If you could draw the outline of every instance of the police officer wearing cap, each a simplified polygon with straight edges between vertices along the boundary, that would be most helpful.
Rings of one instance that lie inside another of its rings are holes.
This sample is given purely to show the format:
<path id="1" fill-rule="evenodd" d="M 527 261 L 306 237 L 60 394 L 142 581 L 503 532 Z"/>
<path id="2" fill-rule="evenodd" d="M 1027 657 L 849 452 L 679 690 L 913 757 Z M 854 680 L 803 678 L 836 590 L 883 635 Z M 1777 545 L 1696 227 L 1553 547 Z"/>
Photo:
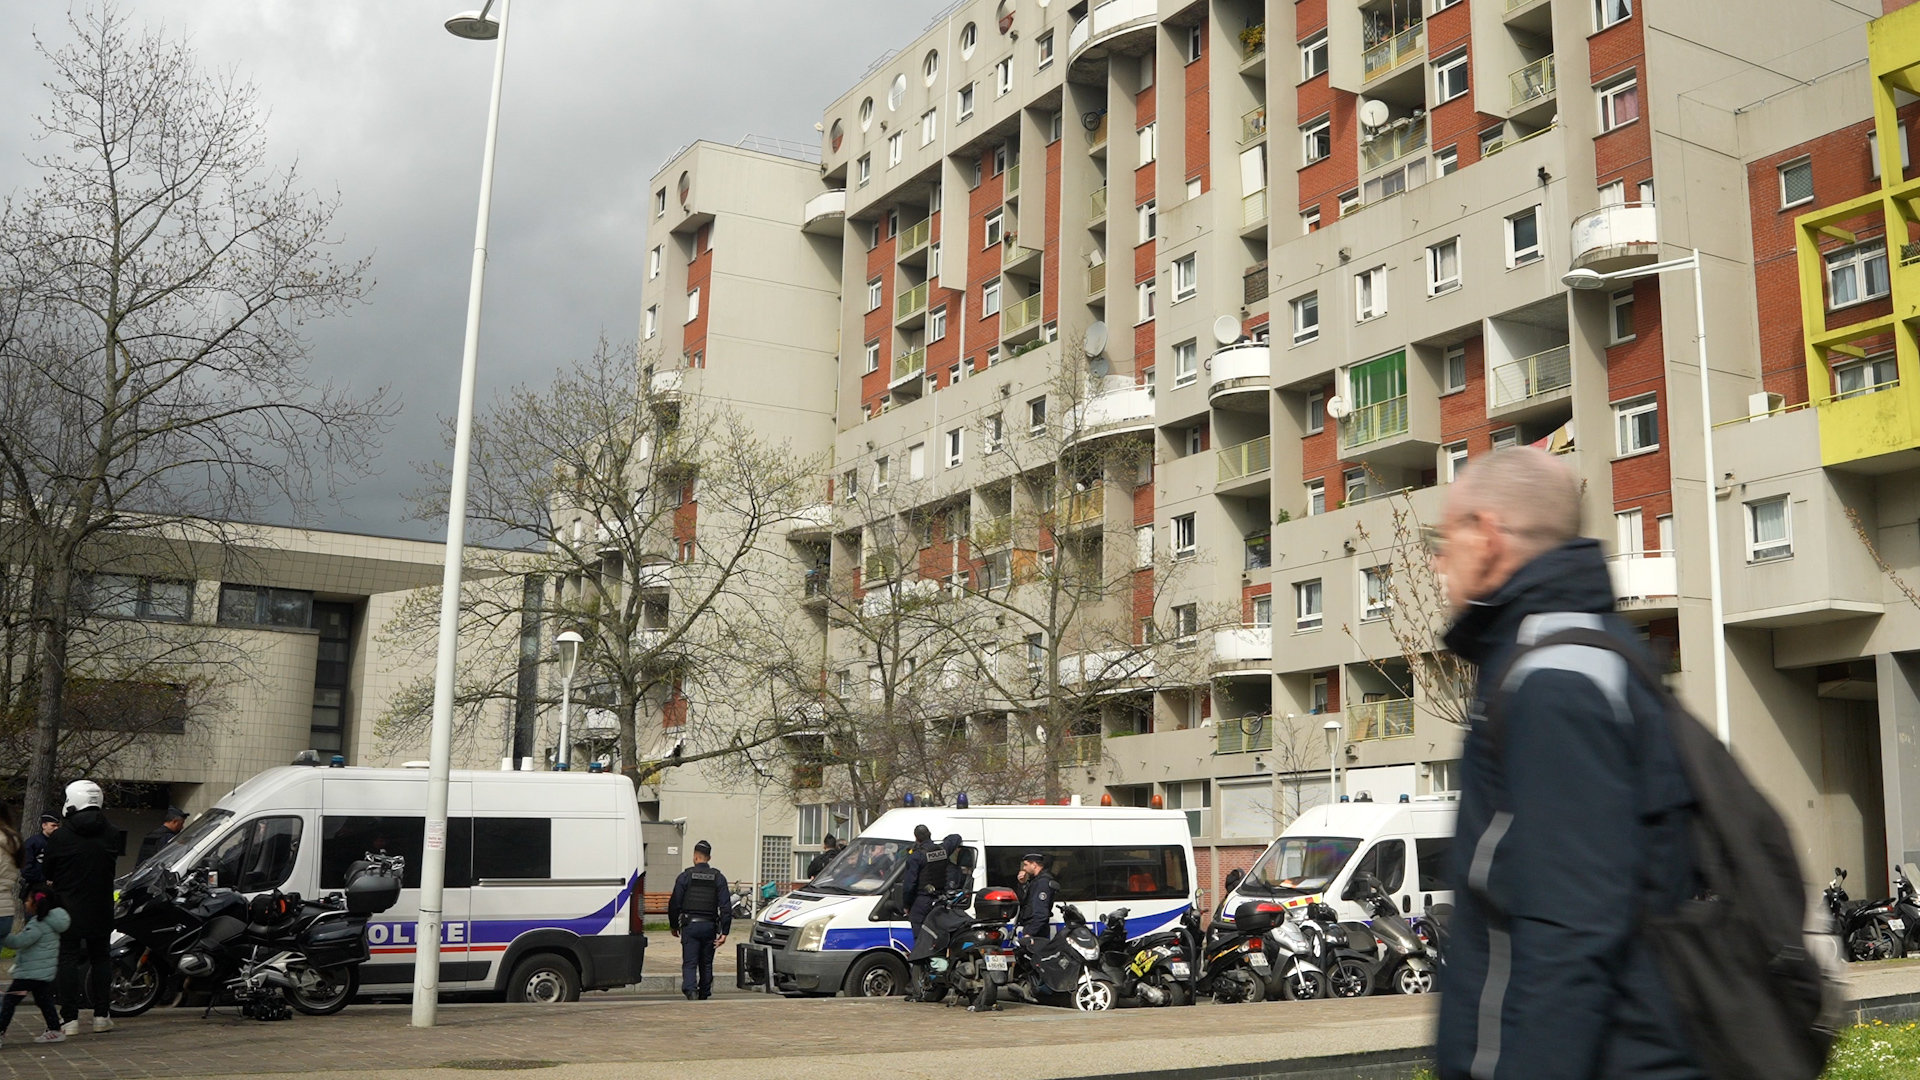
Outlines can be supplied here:
<path id="1" fill-rule="evenodd" d="M 670 930 L 682 943 L 683 993 L 688 1000 L 705 1000 L 711 996 L 712 966 L 716 946 L 724 943 L 731 924 L 728 880 L 710 863 L 711 845 L 702 839 L 694 847 L 694 865 L 681 873 L 676 880 L 669 903 L 668 920 Z"/>
<path id="2" fill-rule="evenodd" d="M 931 910 L 937 898 L 946 891 L 948 874 L 948 854 L 944 847 L 933 842 L 929 827 L 923 824 L 914 827 L 915 841 L 903 875 L 904 896 L 909 904 L 908 921 L 910 929 L 916 932 Z"/>
<path id="3" fill-rule="evenodd" d="M 1022 857 L 1021 871 L 1028 882 L 1018 926 L 1021 934 L 1038 942 L 1050 938 L 1052 909 L 1059 892 L 1058 882 L 1046 866 L 1046 858 L 1040 853 L 1028 853 Z"/>

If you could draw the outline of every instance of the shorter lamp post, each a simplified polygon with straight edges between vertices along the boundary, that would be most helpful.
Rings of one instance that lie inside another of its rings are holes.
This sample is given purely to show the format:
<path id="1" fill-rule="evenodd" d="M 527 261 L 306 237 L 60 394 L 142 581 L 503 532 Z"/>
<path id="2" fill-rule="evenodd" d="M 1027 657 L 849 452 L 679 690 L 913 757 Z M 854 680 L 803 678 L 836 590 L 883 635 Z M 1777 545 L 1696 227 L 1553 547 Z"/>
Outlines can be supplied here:
<path id="1" fill-rule="evenodd" d="M 555 639 L 561 667 L 562 689 L 562 706 L 559 736 L 559 745 L 556 755 L 556 766 L 559 771 L 569 771 L 571 759 L 570 709 L 571 685 L 576 670 L 583 639 L 577 632 L 569 630 L 561 633 Z"/>
<path id="2" fill-rule="evenodd" d="M 1337 764 L 1336 747 L 1342 727 L 1341 721 L 1330 719 L 1322 725 L 1328 747 L 1329 759 L 1329 800 L 1328 804 L 1330 808 L 1338 802 L 1337 785 Z"/>

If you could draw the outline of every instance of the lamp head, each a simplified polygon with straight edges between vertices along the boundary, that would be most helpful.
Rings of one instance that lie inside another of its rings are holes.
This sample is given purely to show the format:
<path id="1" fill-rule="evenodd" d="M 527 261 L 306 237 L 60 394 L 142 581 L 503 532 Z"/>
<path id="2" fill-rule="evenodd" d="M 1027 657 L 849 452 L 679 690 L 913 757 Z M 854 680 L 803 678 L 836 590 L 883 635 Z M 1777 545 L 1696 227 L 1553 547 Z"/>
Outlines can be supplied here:
<path id="1" fill-rule="evenodd" d="M 571 679 L 578 662 L 580 649 L 584 640 L 579 633 L 569 630 L 557 635 L 555 642 L 562 668 L 563 678 Z"/>
<path id="2" fill-rule="evenodd" d="M 1581 268 L 1572 270 L 1562 276 L 1561 280 L 1563 284 L 1572 289 L 1581 290 L 1593 290 L 1605 287 L 1608 283 L 1607 276 L 1590 269 Z"/>
<path id="3" fill-rule="evenodd" d="M 488 41 L 496 39 L 499 34 L 499 23 L 487 16 L 486 7 L 479 11 L 470 11 L 462 12 L 448 19 L 444 24 L 449 33 L 466 40 Z M 487 9 L 492 5 L 488 2 Z"/>

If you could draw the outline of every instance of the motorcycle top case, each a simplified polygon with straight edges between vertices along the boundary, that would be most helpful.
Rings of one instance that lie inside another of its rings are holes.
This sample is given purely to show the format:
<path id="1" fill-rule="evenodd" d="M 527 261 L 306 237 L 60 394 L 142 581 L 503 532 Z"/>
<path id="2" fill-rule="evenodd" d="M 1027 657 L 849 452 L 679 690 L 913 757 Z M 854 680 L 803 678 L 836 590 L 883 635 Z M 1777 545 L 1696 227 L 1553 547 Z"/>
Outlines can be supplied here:
<path id="1" fill-rule="evenodd" d="M 984 921 L 1003 922 L 1012 920 L 1018 912 L 1019 900 L 1014 890 L 1003 887 L 990 887 L 979 891 L 974 902 L 974 910 L 976 917 Z"/>
<path id="2" fill-rule="evenodd" d="M 1251 935 L 1260 934 L 1270 930 L 1286 917 L 1286 909 L 1278 904 L 1265 901 L 1248 901 L 1238 906 L 1234 913 L 1234 930 Z"/>
<path id="3" fill-rule="evenodd" d="M 401 888 L 401 878 L 373 872 L 361 872 L 351 876 L 345 890 L 347 909 L 351 914 L 364 915 L 378 914 L 389 909 L 398 901 Z"/>

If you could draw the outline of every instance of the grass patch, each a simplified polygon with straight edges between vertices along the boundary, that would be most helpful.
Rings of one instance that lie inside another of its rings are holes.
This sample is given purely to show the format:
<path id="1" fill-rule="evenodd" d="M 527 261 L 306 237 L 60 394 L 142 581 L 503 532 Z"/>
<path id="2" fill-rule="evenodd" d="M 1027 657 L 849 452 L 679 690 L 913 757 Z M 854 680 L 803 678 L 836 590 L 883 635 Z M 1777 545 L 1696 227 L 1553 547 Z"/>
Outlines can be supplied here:
<path id="1" fill-rule="evenodd" d="M 1887 1024 L 1880 1020 L 1846 1029 L 1836 1043 L 1822 1080 L 1920 1080 L 1920 1023 L 1906 1022 Z"/>

